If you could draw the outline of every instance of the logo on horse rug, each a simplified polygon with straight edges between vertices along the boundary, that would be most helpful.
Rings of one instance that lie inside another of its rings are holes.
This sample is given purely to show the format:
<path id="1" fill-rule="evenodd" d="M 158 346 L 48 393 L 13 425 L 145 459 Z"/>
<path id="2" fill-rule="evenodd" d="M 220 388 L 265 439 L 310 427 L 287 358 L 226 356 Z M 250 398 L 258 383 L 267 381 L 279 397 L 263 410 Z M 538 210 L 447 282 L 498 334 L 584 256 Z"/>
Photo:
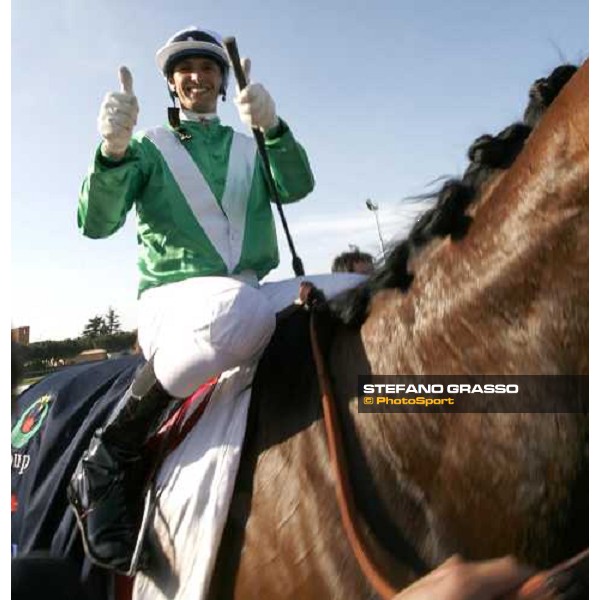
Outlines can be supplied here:
<path id="1" fill-rule="evenodd" d="M 19 449 L 26 445 L 37 432 L 43 423 L 49 411 L 49 405 L 54 399 L 53 394 L 44 394 L 33 403 L 21 416 L 12 430 L 11 437 L 11 444 L 13 448 Z"/>

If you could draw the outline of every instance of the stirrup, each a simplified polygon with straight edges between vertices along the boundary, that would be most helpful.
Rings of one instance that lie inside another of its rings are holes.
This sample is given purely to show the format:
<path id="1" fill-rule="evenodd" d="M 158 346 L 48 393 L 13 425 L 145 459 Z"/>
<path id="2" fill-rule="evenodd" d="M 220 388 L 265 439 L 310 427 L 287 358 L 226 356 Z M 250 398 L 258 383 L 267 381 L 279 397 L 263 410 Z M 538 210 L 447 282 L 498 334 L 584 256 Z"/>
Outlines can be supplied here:
<path id="1" fill-rule="evenodd" d="M 137 533 L 136 542 L 131 557 L 127 562 L 122 556 L 120 559 L 114 558 L 108 560 L 97 555 L 89 545 L 85 520 L 86 513 L 81 513 L 78 511 L 74 501 L 71 497 L 71 492 L 68 488 L 68 493 L 70 502 L 70 506 L 75 515 L 77 525 L 80 531 L 85 553 L 91 562 L 98 566 L 132 578 L 139 571 L 144 571 L 148 564 L 148 555 L 144 552 L 144 544 L 150 521 L 150 517 L 154 506 L 152 488 L 149 488 L 145 496 L 144 503 L 144 508 L 141 523 Z"/>
<path id="2" fill-rule="evenodd" d="M 93 440 L 90 446 L 90 451 L 86 452 L 78 464 L 67 488 L 67 496 L 82 535 L 83 546 L 86 554 L 94 564 L 125 574 L 130 574 L 133 570 L 140 568 L 141 550 L 136 547 L 141 544 L 139 538 L 140 522 L 136 516 L 125 480 L 128 475 L 140 481 L 139 501 L 134 503 L 141 509 L 144 501 L 143 521 L 147 511 L 144 495 L 147 490 L 147 483 L 142 483 L 143 471 L 141 459 L 132 455 L 127 466 L 123 455 L 118 459 L 97 439 Z"/>

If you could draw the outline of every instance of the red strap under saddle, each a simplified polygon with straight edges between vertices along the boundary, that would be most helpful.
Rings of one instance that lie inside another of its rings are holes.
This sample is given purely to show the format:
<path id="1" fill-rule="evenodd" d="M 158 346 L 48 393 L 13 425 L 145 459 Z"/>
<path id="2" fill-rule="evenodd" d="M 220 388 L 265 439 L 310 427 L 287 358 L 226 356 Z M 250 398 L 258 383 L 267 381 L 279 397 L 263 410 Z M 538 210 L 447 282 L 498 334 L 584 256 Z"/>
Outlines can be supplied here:
<path id="1" fill-rule="evenodd" d="M 181 404 L 170 416 L 161 427 L 157 433 L 149 440 L 148 445 L 151 450 L 162 447 L 161 446 L 165 438 L 167 442 L 165 454 L 167 454 L 176 448 L 182 441 L 199 420 L 206 408 L 218 381 L 219 375 L 201 384 L 194 394 L 185 399 Z"/>

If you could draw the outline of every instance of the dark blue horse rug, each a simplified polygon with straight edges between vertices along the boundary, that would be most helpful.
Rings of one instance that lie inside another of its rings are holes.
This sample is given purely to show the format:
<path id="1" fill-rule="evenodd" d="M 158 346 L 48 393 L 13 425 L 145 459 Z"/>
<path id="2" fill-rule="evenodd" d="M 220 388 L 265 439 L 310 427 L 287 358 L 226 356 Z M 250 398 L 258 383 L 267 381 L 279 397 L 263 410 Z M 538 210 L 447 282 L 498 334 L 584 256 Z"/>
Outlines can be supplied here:
<path id="1" fill-rule="evenodd" d="M 91 598 L 101 600 L 114 596 L 114 579 L 108 572 L 93 565 L 86 559 L 74 514 L 69 507 L 66 495 L 67 484 L 80 457 L 87 447 L 95 429 L 104 423 L 113 408 L 128 388 L 138 367 L 144 360 L 139 356 L 130 356 L 111 360 L 68 367 L 47 377 L 24 392 L 16 399 L 12 422 L 11 446 L 12 456 L 11 491 L 11 548 L 13 557 L 24 556 L 37 551 L 47 551 L 54 557 L 67 558 L 81 570 L 81 577 Z"/>

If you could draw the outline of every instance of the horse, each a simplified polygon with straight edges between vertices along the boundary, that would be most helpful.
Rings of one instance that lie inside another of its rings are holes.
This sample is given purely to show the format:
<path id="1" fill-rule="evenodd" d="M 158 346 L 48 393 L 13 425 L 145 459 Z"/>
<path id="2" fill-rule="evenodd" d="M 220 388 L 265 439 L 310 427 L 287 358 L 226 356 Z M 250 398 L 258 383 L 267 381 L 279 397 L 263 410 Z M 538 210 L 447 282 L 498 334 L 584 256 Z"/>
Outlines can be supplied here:
<path id="1" fill-rule="evenodd" d="M 524 120 L 495 135 L 478 138 L 469 150 L 470 164 L 461 180 L 445 183 L 434 207 L 418 220 L 407 239 L 394 246 L 386 260 L 364 284 L 332 301 L 326 355 L 342 429 L 352 487 L 365 536 L 385 575 L 400 590 L 456 552 L 471 560 L 513 554 L 520 560 L 544 569 L 587 546 L 587 415 L 579 413 L 362 414 L 357 411 L 357 376 L 374 374 L 585 375 L 588 371 L 588 63 L 579 68 L 561 67 L 533 85 Z M 376 593 L 360 571 L 342 529 L 323 429 L 319 386 L 309 338 L 308 314 L 300 309 L 282 319 L 257 369 L 241 463 L 209 593 L 209 598 L 374 598 Z M 100 425 L 129 384 L 141 358 L 128 358 L 71 368 L 32 387 L 18 401 L 23 408 L 50 397 L 36 414 L 46 422 L 25 448 L 35 445 L 38 456 L 26 472 L 13 469 L 19 503 L 29 510 L 18 514 L 12 537 L 23 551 L 45 548 L 76 561 L 99 599 L 114 593 L 106 573 L 86 561 L 72 514 L 67 508 L 64 488 L 94 428 Z"/>
<path id="2" fill-rule="evenodd" d="M 366 530 L 387 576 L 400 589 L 456 552 L 471 560 L 510 554 L 542 569 L 587 546 L 587 416 L 580 414 L 358 414 L 356 380 L 360 374 L 529 374 L 587 374 L 588 366 L 588 63 L 575 70 L 564 66 L 533 85 L 525 120 L 494 136 L 481 136 L 468 151 L 472 161 L 462 180 L 445 183 L 435 206 L 416 223 L 408 238 L 395 247 L 382 267 L 364 284 L 333 304 L 339 321 L 332 335 L 328 361 L 347 451 L 351 483 Z M 305 323 L 290 323 L 277 332 L 260 365 L 256 377 L 242 461 L 212 587 L 211 598 L 372 598 L 374 593 L 359 570 L 343 531 L 335 497 L 319 402 L 319 389 Z M 542 118 L 542 107 L 573 74 L 571 81 Z"/>

